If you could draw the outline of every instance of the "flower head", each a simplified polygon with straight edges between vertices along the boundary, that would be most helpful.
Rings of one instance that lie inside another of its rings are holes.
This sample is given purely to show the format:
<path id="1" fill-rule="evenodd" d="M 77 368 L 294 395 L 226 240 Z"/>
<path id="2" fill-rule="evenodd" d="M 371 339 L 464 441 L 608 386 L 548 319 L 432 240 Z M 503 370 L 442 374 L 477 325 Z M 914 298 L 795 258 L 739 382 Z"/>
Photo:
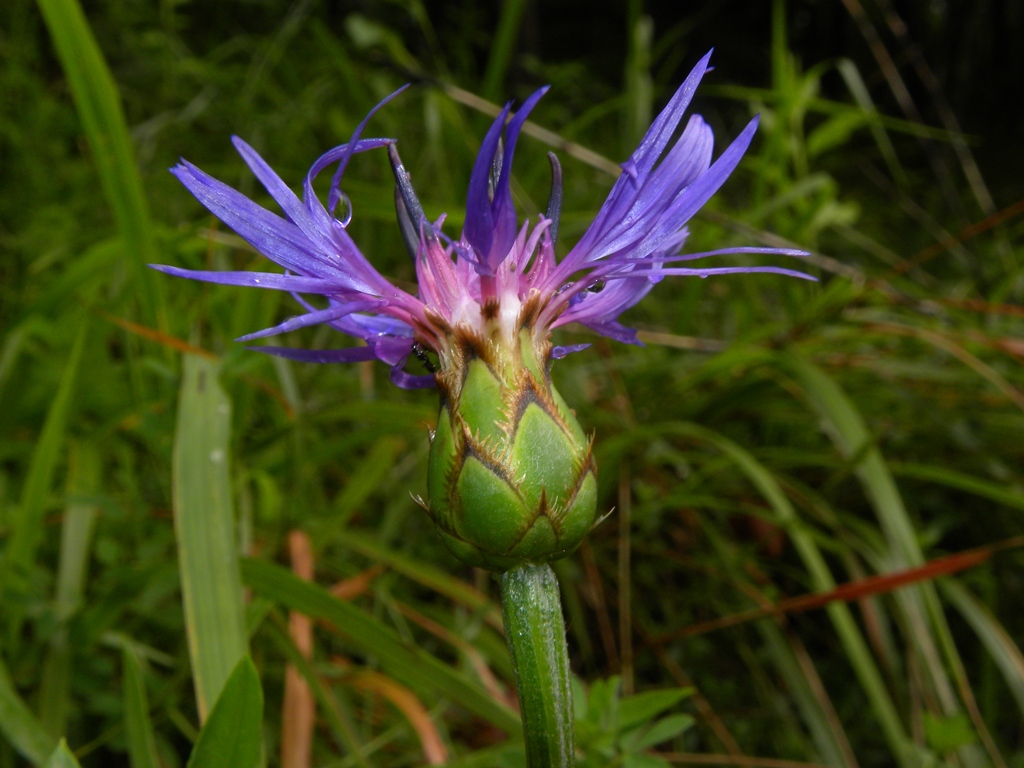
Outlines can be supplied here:
<path id="1" fill-rule="evenodd" d="M 757 125 L 756 117 L 712 164 L 713 132 L 700 116 L 692 115 L 678 139 L 672 141 L 695 90 L 707 68 L 710 53 L 699 62 L 644 136 L 588 230 L 559 263 L 554 251 L 561 201 L 561 168 L 551 154 L 554 179 L 548 211 L 535 222 L 519 222 L 511 194 L 510 176 L 515 147 L 525 120 L 547 89 L 535 91 L 509 121 L 510 106 L 505 106 L 485 136 L 470 179 L 464 228 L 459 239 L 450 239 L 424 215 L 392 139 L 360 137 L 373 114 L 403 89 L 385 99 L 360 123 L 350 141 L 322 155 L 307 172 L 301 200 L 248 144 L 235 136 L 232 143 L 283 211 L 283 217 L 266 209 L 184 160 L 171 171 L 205 207 L 286 272 L 278 273 L 196 271 L 153 265 L 163 272 L 209 282 L 290 291 L 307 312 L 238 340 L 249 341 L 323 323 L 364 341 L 366 345 L 325 351 L 255 346 L 260 351 L 302 361 L 339 362 L 378 359 L 391 366 L 394 383 L 407 388 L 434 386 L 437 377 L 412 375 L 403 368 L 416 343 L 439 353 L 442 371 L 456 362 L 458 345 L 467 337 L 512 343 L 525 323 L 536 338 L 547 339 L 552 328 L 575 322 L 618 341 L 637 344 L 636 331 L 619 324 L 618 316 L 641 300 L 662 277 L 676 275 L 706 276 L 739 272 L 772 272 L 805 278 L 805 273 L 777 267 L 677 266 L 681 263 L 735 252 L 803 256 L 800 251 L 746 247 L 680 255 L 687 233 L 687 222 L 727 179 L 748 147 Z M 393 285 L 372 266 L 346 231 L 352 209 L 339 184 L 352 155 L 383 147 L 389 151 L 398 186 L 399 220 L 415 260 L 419 289 L 417 297 Z M 326 207 L 312 190 L 316 175 L 336 163 Z M 319 295 L 327 301 L 326 309 L 313 306 L 302 295 Z M 551 349 L 555 358 L 588 345 Z"/>
<path id="2" fill-rule="evenodd" d="M 485 136 L 468 185 L 465 227 L 457 240 L 442 233 L 443 217 L 433 222 L 426 217 L 392 139 L 361 139 L 366 122 L 398 92 L 380 103 L 358 127 L 349 142 L 322 155 L 307 173 L 301 200 L 245 141 L 232 139 L 239 153 L 284 212 L 282 218 L 185 161 L 171 170 L 205 207 L 286 272 L 200 272 L 162 266 L 156 268 L 175 275 L 218 283 L 290 291 L 307 312 L 239 340 L 246 341 L 323 323 L 366 342 L 361 346 L 326 351 L 267 347 L 255 349 L 301 361 L 338 362 L 378 359 L 391 366 L 392 380 L 404 387 L 438 386 L 442 408 L 431 440 L 426 507 L 449 549 L 465 562 L 501 570 L 523 561 L 544 562 L 572 553 L 595 521 L 597 505 L 596 469 L 590 441 L 550 380 L 549 361 L 589 345 L 552 348 L 549 331 L 572 321 L 625 343 L 638 343 L 636 332 L 617 320 L 665 276 L 771 272 L 807 278 L 803 273 L 778 267 L 678 266 L 682 263 L 735 252 L 800 256 L 803 252 L 749 247 L 680 255 L 690 218 L 728 178 L 749 145 L 757 124 L 756 117 L 713 163 L 711 130 L 699 116 L 691 116 L 678 138 L 674 137 L 711 54 L 700 61 L 642 139 L 588 230 L 560 262 L 554 251 L 561 205 L 561 168 L 552 153 L 553 187 L 546 213 L 535 222 L 519 222 L 511 194 L 511 160 L 525 120 L 547 89 L 535 91 L 511 118 L 506 105 Z M 396 205 L 400 229 L 417 271 L 418 296 L 396 287 L 371 266 L 346 231 L 352 209 L 339 184 L 352 155 L 382 147 L 387 150 L 397 184 Z M 435 351 L 441 364 L 434 375 L 413 375 L 403 367 L 418 345 Z M 336 163 L 325 207 L 313 190 L 314 177 Z M 312 306 L 302 295 L 321 296 L 327 307 Z"/>

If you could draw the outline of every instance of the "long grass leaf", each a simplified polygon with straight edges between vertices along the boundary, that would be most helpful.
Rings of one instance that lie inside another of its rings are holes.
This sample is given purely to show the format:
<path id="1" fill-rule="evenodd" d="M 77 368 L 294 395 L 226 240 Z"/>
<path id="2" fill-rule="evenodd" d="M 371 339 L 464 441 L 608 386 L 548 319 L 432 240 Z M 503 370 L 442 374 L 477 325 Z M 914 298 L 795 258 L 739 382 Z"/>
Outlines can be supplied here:
<path id="1" fill-rule="evenodd" d="M 306 684 L 320 706 L 321 711 L 334 734 L 337 742 L 351 757 L 357 764 L 366 768 L 370 765 L 367 759 L 365 746 L 360 742 L 354 722 L 348 707 L 336 697 L 314 670 L 312 661 L 303 655 L 288 634 L 281 628 L 272 623 L 268 626 L 268 633 L 272 641 L 287 659 L 290 665 Z M 282 767 L 286 768 L 290 765 L 297 766 L 304 763 L 293 760 L 288 764 L 282 755 Z"/>
<path id="2" fill-rule="evenodd" d="M 642 138 L 650 124 L 653 111 L 654 92 L 651 71 L 652 46 L 654 35 L 654 20 L 648 15 L 643 13 L 643 4 L 638 0 L 631 0 L 627 5 L 627 53 L 624 78 L 626 95 L 625 112 L 626 116 L 624 138 L 628 146 L 624 147 L 625 152 L 630 152 Z"/>
<path id="3" fill-rule="evenodd" d="M 61 739 L 57 747 L 49 757 L 45 763 L 44 768 L 81 768 L 80 764 L 68 747 L 65 740 Z"/>
<path id="4" fill-rule="evenodd" d="M 353 469 L 350 479 L 338 497 L 330 522 L 331 526 L 335 526 L 340 530 L 344 530 L 350 518 L 376 490 L 383 487 L 385 479 L 392 470 L 398 453 L 405 447 L 405 442 L 394 437 L 384 436 L 373 444 L 363 460 Z"/>
<path id="5" fill-rule="evenodd" d="M 874 446 L 863 418 L 853 402 L 837 383 L 814 365 L 794 356 L 782 356 L 782 365 L 798 380 L 844 458 L 855 462 L 855 472 L 889 544 L 886 560 L 897 567 L 922 566 L 926 559 L 894 479 L 879 450 Z M 934 585 L 925 583 L 896 592 L 896 597 L 909 625 L 909 632 L 935 693 L 947 717 L 955 715 L 961 707 L 943 661 L 943 656 L 956 681 L 961 696 L 980 736 L 987 741 L 987 727 L 978 718 L 963 666 Z M 977 765 L 978 758 L 973 750 L 961 750 L 958 754 L 971 766 Z M 1002 759 L 990 748 L 990 755 L 997 763 Z"/>
<path id="6" fill-rule="evenodd" d="M 356 672 L 349 682 L 356 689 L 379 695 L 391 703 L 402 715 L 413 729 L 420 743 L 425 761 L 430 765 L 443 765 L 447 759 L 448 749 L 426 707 L 410 690 L 384 675 L 372 671 Z"/>
<path id="7" fill-rule="evenodd" d="M 939 587 L 948 600 L 958 611 L 977 636 L 1003 674 L 1003 679 L 1012 693 L 1023 716 L 1024 716 L 1024 653 L 1006 630 L 983 603 L 955 579 L 945 579 L 939 582 Z"/>
<path id="8" fill-rule="evenodd" d="M 519 36 L 524 12 L 527 6 L 526 0 L 504 0 L 492 43 L 483 81 L 482 92 L 484 97 L 493 100 L 500 100 L 506 75 L 512 59 Z"/>
<path id="9" fill-rule="evenodd" d="M 937 483 L 956 489 L 961 490 L 1024 512 L 1024 494 L 1008 489 L 1007 485 L 993 482 L 949 468 L 908 462 L 909 463 L 890 463 L 892 471 L 896 474 Z"/>
<path id="10" fill-rule="evenodd" d="M 17 752 L 35 765 L 42 765 L 55 748 L 56 740 L 49 735 L 16 691 L 9 675 L 4 661 L 0 657 L 0 731 Z"/>
<path id="11" fill-rule="evenodd" d="M 840 59 L 835 66 L 843 79 L 848 89 L 860 108 L 861 112 L 868 120 L 877 147 L 893 177 L 904 187 L 907 183 L 907 177 L 891 141 L 879 119 L 880 115 L 856 65 L 850 59 Z"/>
<path id="12" fill-rule="evenodd" d="M 197 356 L 185 355 L 173 456 L 174 516 L 188 641 L 199 713 L 204 721 L 227 679 L 247 650 L 241 582 L 238 567 L 237 541 L 228 458 L 230 447 L 231 403 L 218 381 L 219 367 L 216 362 Z"/>
<path id="13" fill-rule="evenodd" d="M 65 511 L 62 526 L 55 608 L 57 619 L 60 623 L 50 642 L 50 646 L 44 663 L 40 691 L 39 716 L 45 727 L 53 736 L 58 737 L 64 733 L 68 708 L 72 666 L 72 655 L 67 633 L 67 623 L 82 603 L 88 556 L 92 545 L 93 531 L 98 510 L 95 504 L 81 499 L 97 492 L 100 481 L 100 458 L 95 446 L 90 443 L 74 442 L 69 451 L 67 494 L 70 501 Z"/>
<path id="14" fill-rule="evenodd" d="M 488 619 L 495 627 L 502 627 L 500 611 L 482 593 L 431 564 L 417 559 L 404 552 L 396 551 L 382 546 L 369 536 L 350 530 L 331 533 L 330 537 L 344 547 L 360 554 L 376 563 L 380 563 L 418 583 L 433 590 L 449 599 L 475 611 L 486 611 Z"/>
<path id="15" fill-rule="evenodd" d="M 815 748 L 824 764 L 832 766 L 858 766 L 857 762 L 841 728 L 836 727 L 834 710 L 821 686 L 816 670 L 811 665 L 810 674 L 802 667 L 797 651 L 804 651 L 804 663 L 808 662 L 805 649 L 797 645 L 794 637 L 787 637 L 783 629 L 773 621 L 758 622 L 757 628 L 785 686 L 794 700 L 806 724 Z"/>
<path id="16" fill-rule="evenodd" d="M 69 500 L 63 519 L 56 596 L 57 617 L 65 621 L 79 607 L 84 591 L 87 565 L 98 508 L 95 503 L 86 499 L 99 491 L 101 479 L 100 457 L 95 444 L 84 442 L 73 442 L 69 454 L 69 468 L 67 485 Z"/>
<path id="17" fill-rule="evenodd" d="M 123 697 L 129 757 L 132 768 L 160 768 L 160 763 L 156 750 L 156 744 L 152 721 L 149 712 L 149 704 L 141 667 L 134 651 L 127 643 L 122 648 L 123 680 Z"/>
<path id="18" fill-rule="evenodd" d="M 19 505 L 10 516 L 11 533 L 0 566 L 0 588 L 5 587 L 9 579 L 21 576 L 33 563 L 36 550 L 43 537 L 43 519 L 64 437 L 79 367 L 88 333 L 88 322 L 82 322 L 32 456 L 22 491 Z"/>
<path id="19" fill-rule="evenodd" d="M 817 592 L 829 592 L 835 588 L 835 581 L 819 548 L 810 533 L 801 526 L 797 513 L 774 477 L 754 456 L 737 444 L 721 435 L 698 425 L 674 422 L 665 429 L 710 443 L 728 456 L 735 465 L 753 484 L 769 503 L 792 540 Z M 830 603 L 827 610 L 842 644 L 869 701 L 877 721 L 898 763 L 906 768 L 915 765 L 910 752 L 911 745 L 893 701 L 888 692 L 882 675 L 878 668 L 849 608 L 843 603 Z M 833 746 L 836 752 L 843 752 L 837 741 Z"/>
<path id="20" fill-rule="evenodd" d="M 259 560 L 242 559 L 242 573 L 246 584 L 261 594 L 292 610 L 299 611 L 313 618 L 329 621 L 340 634 L 360 652 L 373 656 L 385 671 L 428 699 L 442 695 L 511 734 L 518 734 L 521 728 L 518 716 L 506 706 L 495 701 L 476 683 L 469 680 L 427 653 L 403 640 L 395 631 L 353 605 L 337 599 L 320 586 L 305 582 L 285 569 Z"/>
<path id="21" fill-rule="evenodd" d="M 932 560 L 922 567 L 867 577 L 845 583 L 827 592 L 818 592 L 784 599 L 769 605 L 687 626 L 680 630 L 669 634 L 669 637 L 690 637 L 773 615 L 792 614 L 823 607 L 835 601 L 850 602 L 874 595 L 884 594 L 911 584 L 936 578 L 980 565 L 1004 547 L 992 546 L 967 551 Z"/>
<path id="22" fill-rule="evenodd" d="M 147 204 L 117 86 L 77 0 L 36 0 L 39 6 L 66 76 L 96 164 L 102 186 L 124 242 L 127 266 L 142 292 L 145 314 L 163 328 L 165 315 L 162 304 L 162 296 L 155 278 L 143 265 L 157 260 Z"/>
<path id="23" fill-rule="evenodd" d="M 842 455 L 848 460 L 857 459 L 855 471 L 877 514 L 879 523 L 892 550 L 896 565 L 904 567 L 923 565 L 925 559 L 901 496 L 880 452 L 872 446 L 872 438 L 861 415 L 847 395 L 833 380 L 812 364 L 795 357 L 786 357 L 783 362 L 787 370 L 794 374 Z"/>
<path id="24" fill-rule="evenodd" d="M 29 329 L 22 325 L 15 326 L 11 324 L 4 336 L 3 343 L 0 347 L 0 396 L 4 395 L 4 389 L 26 344 L 31 335 Z"/>
<path id="25" fill-rule="evenodd" d="M 229 676 L 200 733 L 187 764 L 187 768 L 254 768 L 261 761 L 263 696 L 258 673 L 251 659 L 244 655 Z"/>

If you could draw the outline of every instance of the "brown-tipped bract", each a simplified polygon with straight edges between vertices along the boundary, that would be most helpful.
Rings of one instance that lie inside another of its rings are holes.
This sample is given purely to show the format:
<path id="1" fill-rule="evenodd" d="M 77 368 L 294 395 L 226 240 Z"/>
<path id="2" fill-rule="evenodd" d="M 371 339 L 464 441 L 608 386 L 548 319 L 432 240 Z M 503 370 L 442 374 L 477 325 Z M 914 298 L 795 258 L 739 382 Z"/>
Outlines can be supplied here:
<path id="1" fill-rule="evenodd" d="M 523 562 L 541 563 L 559 559 L 574 551 L 595 522 L 597 503 L 596 471 L 590 443 L 575 417 L 552 385 L 546 368 L 550 349 L 546 341 L 537 342 L 528 329 L 522 329 L 514 345 L 497 345 L 475 337 L 465 339 L 438 378 L 443 400 L 436 430 L 432 439 L 428 474 L 429 512 L 451 552 L 465 563 L 501 571 Z"/>

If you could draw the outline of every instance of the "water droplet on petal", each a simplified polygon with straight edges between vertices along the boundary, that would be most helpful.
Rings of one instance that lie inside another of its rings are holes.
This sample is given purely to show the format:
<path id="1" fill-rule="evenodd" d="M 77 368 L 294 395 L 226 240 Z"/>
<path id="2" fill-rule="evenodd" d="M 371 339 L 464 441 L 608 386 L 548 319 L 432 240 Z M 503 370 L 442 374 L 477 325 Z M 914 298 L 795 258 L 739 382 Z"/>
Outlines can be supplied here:
<path id="1" fill-rule="evenodd" d="M 337 192 L 338 196 L 338 202 L 337 206 L 332 213 L 335 215 L 335 223 L 339 224 L 342 228 L 346 228 L 352 219 L 352 205 L 350 200 L 346 194 L 339 189 Z"/>

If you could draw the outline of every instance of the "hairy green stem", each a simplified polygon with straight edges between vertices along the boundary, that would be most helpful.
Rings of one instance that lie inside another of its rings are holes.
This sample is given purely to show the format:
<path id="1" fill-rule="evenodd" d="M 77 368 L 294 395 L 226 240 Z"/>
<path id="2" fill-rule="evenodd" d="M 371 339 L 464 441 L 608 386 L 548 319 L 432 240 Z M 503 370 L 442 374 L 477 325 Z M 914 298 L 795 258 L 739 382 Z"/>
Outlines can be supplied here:
<path id="1" fill-rule="evenodd" d="M 564 622 L 557 578 L 549 565 L 522 564 L 504 573 L 500 577 L 505 634 L 513 665 L 523 724 L 528 768 L 546 768 L 550 766 L 569 768 L 574 765 L 574 717 Z"/>

